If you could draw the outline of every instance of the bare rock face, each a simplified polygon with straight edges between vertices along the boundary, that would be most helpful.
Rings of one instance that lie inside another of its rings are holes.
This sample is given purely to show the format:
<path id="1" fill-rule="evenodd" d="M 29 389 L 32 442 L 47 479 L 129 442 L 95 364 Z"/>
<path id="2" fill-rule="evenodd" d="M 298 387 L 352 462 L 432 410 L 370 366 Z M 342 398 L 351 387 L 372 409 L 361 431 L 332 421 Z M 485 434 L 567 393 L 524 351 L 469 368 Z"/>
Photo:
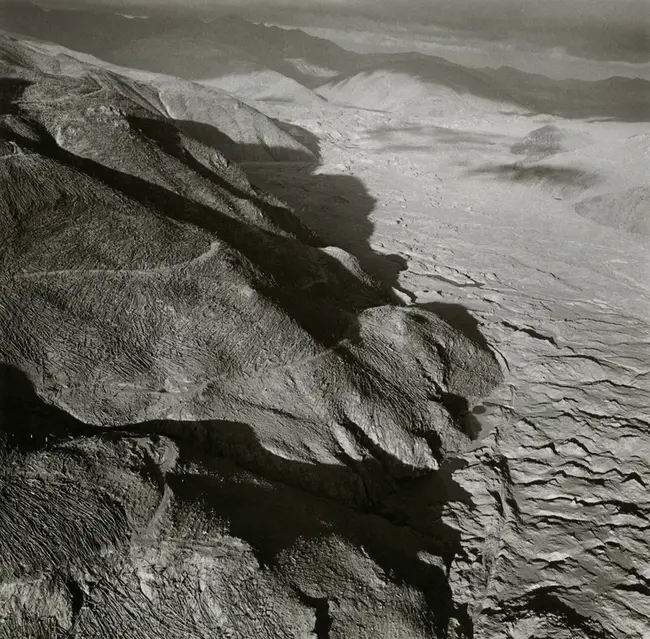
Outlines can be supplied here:
<path id="1" fill-rule="evenodd" d="M 75 78 L 24 68 L 16 56 L 4 63 L 0 105 L 0 389 L 1 474 L 0 479 L 0 636 L 77 637 L 425 637 L 468 636 L 445 573 L 457 546 L 447 527 L 405 525 L 394 497 L 414 482 L 443 482 L 440 468 L 472 439 L 465 418 L 472 404 L 502 380 L 493 354 L 427 311 L 391 305 L 387 292 L 342 251 L 328 249 L 278 201 L 251 186 L 243 172 L 214 147 L 189 136 L 154 109 L 125 81 L 99 69 Z"/>

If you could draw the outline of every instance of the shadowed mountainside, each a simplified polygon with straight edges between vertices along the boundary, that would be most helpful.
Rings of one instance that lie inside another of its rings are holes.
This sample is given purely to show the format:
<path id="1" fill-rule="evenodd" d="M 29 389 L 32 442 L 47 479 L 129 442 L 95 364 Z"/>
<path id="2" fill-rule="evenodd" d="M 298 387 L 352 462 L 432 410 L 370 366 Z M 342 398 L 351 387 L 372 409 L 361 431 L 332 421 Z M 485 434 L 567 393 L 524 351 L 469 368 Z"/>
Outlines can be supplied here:
<path id="1" fill-rule="evenodd" d="M 39 71 L 29 47 L 13 40 L 4 53 L 0 91 L 0 373 L 0 582 L 0 636 L 84 637 L 117 635 L 132 637 L 297 636 L 444 637 L 467 622 L 451 598 L 445 572 L 458 548 L 457 532 L 439 522 L 442 503 L 468 497 L 454 484 L 448 464 L 475 436 L 463 413 L 502 380 L 500 369 L 484 342 L 473 340 L 423 308 L 392 306 L 387 288 L 363 271 L 355 257 L 327 245 L 279 200 L 252 186 L 243 171 L 218 149 L 223 139 L 204 123 L 176 122 L 151 104 L 159 89 L 97 68 L 70 75 Z M 415 509 L 404 513 L 402 492 L 408 492 Z M 303 146 L 313 158 L 318 145 Z"/>

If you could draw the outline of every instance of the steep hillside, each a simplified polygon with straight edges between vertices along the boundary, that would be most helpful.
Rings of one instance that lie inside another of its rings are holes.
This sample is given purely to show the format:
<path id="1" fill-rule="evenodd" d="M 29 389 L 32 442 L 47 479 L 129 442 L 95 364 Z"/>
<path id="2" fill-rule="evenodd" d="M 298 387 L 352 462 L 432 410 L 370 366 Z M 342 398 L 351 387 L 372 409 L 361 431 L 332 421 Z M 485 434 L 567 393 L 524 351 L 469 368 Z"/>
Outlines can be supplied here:
<path id="1" fill-rule="evenodd" d="M 127 81 L 99 67 L 72 76 L 40 72 L 26 46 L 14 40 L 3 50 L 0 113 L 0 431 L 0 637 L 137 637 L 292 636 L 443 637 L 466 622 L 446 582 L 446 566 L 457 551 L 453 530 L 407 524 L 391 496 L 408 486 L 441 485 L 435 500 L 443 498 L 449 458 L 472 442 L 469 409 L 503 379 L 498 364 L 483 342 L 471 339 L 426 310 L 391 305 L 389 291 L 362 271 L 353 257 L 323 243 L 277 200 L 252 187 L 243 172 L 216 148 L 186 134 L 152 104 L 159 88 Z"/>
<path id="2" fill-rule="evenodd" d="M 237 161 L 294 160 L 311 162 L 315 160 L 313 152 L 265 115 L 218 88 L 209 88 L 171 76 L 140 71 L 107 63 L 96 58 L 55 45 L 32 41 L 23 41 L 0 32 L 0 48 L 2 68 L 6 74 L 24 77 L 32 69 L 38 78 L 40 72 L 73 77 L 79 77 L 89 72 L 96 73 L 101 69 L 106 82 L 111 82 L 115 90 L 129 96 L 175 122 L 185 133 L 208 145 L 215 145 L 231 159 Z"/>

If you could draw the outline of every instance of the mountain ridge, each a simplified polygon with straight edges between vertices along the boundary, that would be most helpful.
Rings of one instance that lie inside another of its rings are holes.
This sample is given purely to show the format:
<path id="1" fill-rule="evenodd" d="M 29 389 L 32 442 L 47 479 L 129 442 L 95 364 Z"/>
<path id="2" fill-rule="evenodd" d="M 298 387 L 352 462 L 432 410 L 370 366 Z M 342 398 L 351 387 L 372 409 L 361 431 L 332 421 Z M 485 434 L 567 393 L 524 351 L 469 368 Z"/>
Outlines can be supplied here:
<path id="1" fill-rule="evenodd" d="M 219 140 L 207 143 L 189 135 L 147 98 L 146 84 L 93 65 L 65 66 L 50 47 L 34 48 L 9 38 L 0 49 L 0 340 L 0 478 L 0 637 L 123 636 L 154 639 L 170 634 L 183 639 L 219 636 L 312 636 L 325 625 L 342 636 L 394 636 L 398 629 L 418 638 L 443 637 L 459 618 L 445 574 L 445 564 L 457 551 L 457 535 L 449 526 L 406 526 L 387 498 L 404 486 L 437 480 L 446 461 L 475 438 L 467 419 L 472 404 L 502 381 L 502 373 L 490 349 L 424 309 L 395 304 L 387 287 L 363 271 L 352 255 L 324 243 L 279 201 L 253 186 L 242 169 L 219 150 Z M 238 110 L 233 99 L 223 109 Z"/>
<path id="2" fill-rule="evenodd" d="M 151 17 L 147 20 L 131 20 L 107 13 L 101 21 L 91 12 L 77 9 L 73 14 L 54 9 L 46 12 L 33 6 L 27 11 L 21 10 L 22 5 L 9 3 L 0 13 L 5 28 L 88 52 L 108 61 L 181 76 L 188 79 L 239 91 L 246 100 L 275 99 L 288 92 L 295 101 L 316 106 L 321 95 L 331 94 L 352 107 L 373 100 L 353 95 L 380 89 L 364 84 L 351 92 L 332 85 L 342 82 L 352 83 L 356 75 L 370 72 L 390 74 L 397 65 L 407 76 L 406 93 L 419 93 L 419 103 L 433 98 L 451 82 L 463 94 L 569 118 L 591 117 L 638 121 L 646 120 L 650 101 L 650 81 L 617 77 L 601 81 L 557 80 L 507 67 L 478 69 L 469 69 L 441 58 L 420 53 L 361 54 L 348 51 L 328 40 L 310 35 L 300 30 L 256 24 L 234 15 L 208 19 Z M 247 64 L 256 64 L 256 71 L 248 80 L 238 67 Z M 79 23 L 73 30 L 70 22 L 72 14 Z M 255 91 L 258 84 L 265 85 L 261 92 Z M 296 84 L 290 87 L 287 78 Z"/>

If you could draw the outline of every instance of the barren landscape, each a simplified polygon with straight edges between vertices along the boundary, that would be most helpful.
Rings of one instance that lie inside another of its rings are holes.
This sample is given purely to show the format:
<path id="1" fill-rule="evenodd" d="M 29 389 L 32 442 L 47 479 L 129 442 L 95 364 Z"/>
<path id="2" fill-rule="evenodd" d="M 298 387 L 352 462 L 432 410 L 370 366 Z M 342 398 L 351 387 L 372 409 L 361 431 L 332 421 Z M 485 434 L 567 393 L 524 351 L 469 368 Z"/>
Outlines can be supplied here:
<path id="1" fill-rule="evenodd" d="M 8 3 L 0 7 L 0 536 L 0 638 L 232 638 L 650 639 L 650 82 L 640 78 L 558 80 L 508 67 L 475 69 L 424 53 L 356 53 L 306 33 L 229 17 L 207 21 L 149 20 Z"/>

